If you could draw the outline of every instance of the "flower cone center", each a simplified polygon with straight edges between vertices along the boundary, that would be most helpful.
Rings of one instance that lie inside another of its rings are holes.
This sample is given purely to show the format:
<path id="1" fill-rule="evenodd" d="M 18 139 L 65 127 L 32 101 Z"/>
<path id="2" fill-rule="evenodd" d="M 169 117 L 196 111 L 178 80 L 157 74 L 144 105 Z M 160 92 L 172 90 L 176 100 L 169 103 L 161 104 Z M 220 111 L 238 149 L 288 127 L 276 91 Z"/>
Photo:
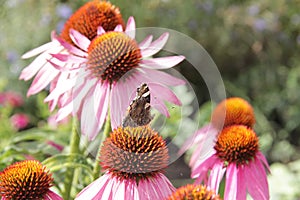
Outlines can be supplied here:
<path id="1" fill-rule="evenodd" d="M 163 139 L 158 133 L 153 131 L 150 127 L 146 126 L 142 126 L 140 127 L 128 127 L 115 129 L 110 135 L 110 137 L 105 140 L 101 149 L 101 154 L 100 159 L 102 168 L 107 169 L 116 176 L 122 179 L 133 179 L 137 181 L 143 178 L 152 177 L 166 167 L 167 167 L 169 159 L 168 152 L 165 141 Z"/>
<path id="2" fill-rule="evenodd" d="M 53 179 L 52 177 L 42 164 L 37 161 L 31 160 L 27 160 L 29 161 L 24 161 L 16 163 L 10 166 L 5 169 L 0 174 L 0 194 L 7 199 L 21 200 L 36 199 L 42 199 L 48 191 L 52 184 Z"/>
<path id="3" fill-rule="evenodd" d="M 235 125 L 224 128 L 218 136 L 218 138 L 214 148 L 215 148 L 217 156 L 222 160 L 229 163 L 235 162 L 238 165 L 247 163 L 255 156 L 258 151 L 259 146 L 258 143 L 258 138 L 255 132 L 251 129 L 245 126 L 241 125 Z"/>
<path id="4" fill-rule="evenodd" d="M 213 125 L 221 130 L 224 127 L 232 125 L 244 125 L 249 127 L 253 127 L 255 123 L 255 119 L 254 112 L 252 107 L 248 102 L 241 98 L 235 97 L 231 98 L 229 98 L 224 100 L 220 103 L 217 106 L 213 112 L 212 116 L 212 120 L 211 120 Z"/>
<path id="5" fill-rule="evenodd" d="M 97 36 L 97 28 L 101 25 L 105 31 L 112 31 L 119 23 L 124 27 L 124 22 L 120 13 L 119 9 L 110 3 L 105 1 L 92 1 L 87 3 L 81 7 L 69 18 L 65 24 L 60 36 L 66 41 L 71 44 L 73 43 L 69 35 L 70 28 L 76 30 L 91 40 Z"/>
<path id="6" fill-rule="evenodd" d="M 195 185 L 189 184 L 179 188 L 171 195 L 166 199 L 169 200 L 221 200 L 221 199 L 218 194 L 217 196 L 214 191 L 210 190 L 208 190 L 206 186 L 200 185 Z"/>
<path id="7" fill-rule="evenodd" d="M 91 43 L 88 49 L 88 68 L 94 76 L 104 81 L 107 80 L 111 83 L 118 81 L 124 74 L 134 68 L 138 67 L 141 57 L 141 53 L 137 43 L 124 33 L 120 32 L 108 32 L 95 38 Z"/>

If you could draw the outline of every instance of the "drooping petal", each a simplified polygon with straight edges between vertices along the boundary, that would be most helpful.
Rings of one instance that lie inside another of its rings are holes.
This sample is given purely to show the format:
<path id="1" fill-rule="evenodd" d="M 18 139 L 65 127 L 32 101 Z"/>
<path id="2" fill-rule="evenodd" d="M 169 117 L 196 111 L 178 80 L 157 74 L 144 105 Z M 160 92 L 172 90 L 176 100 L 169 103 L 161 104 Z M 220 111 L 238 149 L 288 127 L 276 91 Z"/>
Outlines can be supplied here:
<path id="1" fill-rule="evenodd" d="M 270 173 L 270 170 L 269 165 L 267 161 L 265 156 L 260 152 L 258 152 L 257 155 L 256 154 L 258 160 L 261 160 L 264 166 L 267 170 L 268 173 Z"/>
<path id="2" fill-rule="evenodd" d="M 51 81 L 59 74 L 59 71 L 54 68 L 55 67 L 50 66 L 47 64 L 41 69 L 34 79 L 27 93 L 27 97 L 28 96 L 35 94 L 39 92 L 47 86 L 48 86 Z"/>
<path id="3" fill-rule="evenodd" d="M 244 165 L 240 165 L 238 171 L 238 175 L 237 180 L 238 178 L 237 184 L 238 182 L 237 188 L 238 192 L 237 193 L 237 199 L 243 200 L 246 199 L 247 195 L 246 182 L 247 181 L 246 176 L 247 176 L 244 172 Z"/>
<path id="4" fill-rule="evenodd" d="M 161 50 L 163 48 L 167 41 L 169 37 L 169 33 L 165 32 L 167 33 L 162 34 L 159 38 L 150 44 L 148 48 L 144 49 L 141 49 L 141 53 L 143 58 L 149 57 L 155 54 Z"/>
<path id="5" fill-rule="evenodd" d="M 205 135 L 203 138 L 205 138 L 199 144 L 193 154 L 190 160 L 190 162 L 189 164 L 192 169 L 196 166 L 200 164 L 209 157 L 215 153 L 214 147 L 216 140 L 217 134 L 218 136 L 218 131 L 214 128 L 211 126 L 210 126 Z M 197 137 L 196 139 L 198 139 Z"/>
<path id="6" fill-rule="evenodd" d="M 227 166 L 226 178 L 226 182 L 224 194 L 224 200 L 237 199 L 237 192 L 238 192 L 242 192 L 240 190 L 238 191 L 238 187 L 237 189 L 238 183 L 238 170 L 235 164 L 233 163 L 232 163 Z"/>
<path id="7" fill-rule="evenodd" d="M 208 170 L 212 168 L 212 166 L 216 163 L 222 163 L 216 155 L 212 155 L 212 156 L 208 158 L 201 164 L 194 169 L 191 174 L 191 178 L 197 178 L 196 182 L 198 183 L 202 183 L 201 182 L 207 175 Z"/>
<path id="8" fill-rule="evenodd" d="M 209 176 L 208 182 L 208 186 L 212 189 L 218 193 L 219 187 L 226 170 L 224 167 L 222 162 L 216 162 L 213 166 Z"/>
<path id="9" fill-rule="evenodd" d="M 135 38 L 135 33 L 136 35 L 135 31 L 136 27 L 135 25 L 135 21 L 133 17 L 129 17 L 129 19 L 128 19 L 126 27 L 125 32 L 129 37 L 133 39 Z"/>
<path id="10" fill-rule="evenodd" d="M 172 67 L 183 61 L 186 58 L 183 56 L 168 56 L 168 57 L 150 58 L 151 59 L 141 60 L 140 65 L 142 67 L 152 69 L 167 69 Z"/>
<path id="11" fill-rule="evenodd" d="M 245 166 L 246 182 L 247 186 L 246 186 L 249 193 L 253 199 L 258 199 L 265 200 L 269 199 L 269 190 L 268 186 L 267 177 L 265 170 L 261 162 L 256 158 L 255 161 L 251 161 L 247 166 Z"/>
<path id="12" fill-rule="evenodd" d="M 70 37 L 75 44 L 82 49 L 86 51 L 87 51 L 90 44 L 90 40 L 79 32 L 73 29 L 70 29 L 69 31 L 70 33 Z"/>
<path id="13" fill-rule="evenodd" d="M 46 197 L 50 200 L 62 200 L 64 199 L 57 194 L 50 190 L 49 190 L 46 195 Z"/>
<path id="14" fill-rule="evenodd" d="M 153 39 L 153 35 L 148 35 L 140 44 L 139 42 L 139 47 L 140 49 L 144 49 L 148 47 L 149 47 L 149 46 L 151 43 Z"/>
<path id="15" fill-rule="evenodd" d="M 38 47 L 29 51 L 24 54 L 23 54 L 21 58 L 23 59 L 27 59 L 33 57 L 46 51 L 50 49 L 52 49 L 58 46 L 57 42 L 52 41 L 50 42 L 49 42 Z"/>

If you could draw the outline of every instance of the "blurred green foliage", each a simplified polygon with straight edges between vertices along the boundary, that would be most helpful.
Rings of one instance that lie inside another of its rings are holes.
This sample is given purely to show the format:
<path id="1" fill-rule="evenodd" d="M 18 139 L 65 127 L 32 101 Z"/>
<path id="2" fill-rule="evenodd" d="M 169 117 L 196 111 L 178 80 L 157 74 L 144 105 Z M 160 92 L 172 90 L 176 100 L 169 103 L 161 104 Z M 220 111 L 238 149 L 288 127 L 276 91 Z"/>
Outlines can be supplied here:
<path id="1" fill-rule="evenodd" d="M 245 1 L 231 0 L 224 1 L 194 0 L 185 1 L 177 0 L 151 0 L 145 1 L 133 0 L 129 1 L 111 0 L 113 4 L 118 5 L 126 21 L 129 16 L 134 16 L 138 27 L 162 27 L 176 30 L 185 34 L 199 42 L 209 53 L 221 72 L 228 96 L 239 96 L 245 98 L 254 106 L 257 119 L 256 131 L 261 139 L 261 147 L 270 163 L 280 163 L 284 164 L 299 163 L 300 155 L 300 57 L 300 0 L 263 0 L 259 1 L 249 0 Z M 25 96 L 30 83 L 17 80 L 22 69 L 33 60 L 21 60 L 20 56 L 28 50 L 50 41 L 50 33 L 53 29 L 59 32 L 66 18 L 65 13 L 75 10 L 86 2 L 82 0 L 60 0 L 49 1 L 27 0 L 0 0 L 0 39 L 1 43 L 0 54 L 0 92 L 11 90 L 18 91 Z M 25 99 L 24 107 L 22 111 L 30 115 L 32 126 L 37 127 L 43 127 L 43 131 L 39 129 L 34 132 L 17 132 L 10 127 L 8 119 L 14 111 L 1 108 L 0 146 L 1 170 L 4 163 L 13 162 L 3 158 L 3 154 L 21 155 L 15 159 L 22 159 L 21 152 L 26 150 L 41 159 L 47 158 L 46 152 L 33 151 L 45 143 L 48 135 L 63 145 L 67 145 L 68 127 L 60 127 L 56 130 L 50 129 L 53 134 L 49 134 L 45 119 L 50 116 L 45 105 L 42 100 L 47 92 Z M 193 84 L 200 107 L 200 123 L 205 123 L 209 118 L 211 106 L 208 92 L 205 84 L 201 76 L 195 73 L 189 73 L 189 65 L 182 64 L 177 69 Z M 174 110 L 175 117 L 167 123 L 166 130 L 172 131 L 178 119 Z M 294 174 L 299 178 L 299 168 L 286 166 L 287 173 Z M 189 118 L 183 123 L 190 128 L 194 126 Z M 25 143 L 35 141 L 35 149 L 26 148 L 32 146 Z M 296 192 L 288 198 L 299 198 L 300 194 Z M 37 138 L 26 139 L 26 134 Z M 193 113 L 185 110 L 186 116 Z M 287 198 L 284 194 L 277 199 Z M 17 140 L 22 133 L 23 140 Z M 40 151 L 49 151 L 42 147 Z"/>

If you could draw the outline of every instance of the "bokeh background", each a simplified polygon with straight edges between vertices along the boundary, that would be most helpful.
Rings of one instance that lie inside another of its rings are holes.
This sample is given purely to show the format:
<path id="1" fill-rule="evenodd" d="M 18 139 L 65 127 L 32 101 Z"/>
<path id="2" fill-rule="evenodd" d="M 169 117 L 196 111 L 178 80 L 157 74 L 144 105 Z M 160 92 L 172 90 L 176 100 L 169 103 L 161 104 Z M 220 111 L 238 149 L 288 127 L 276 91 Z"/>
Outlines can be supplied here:
<path id="1" fill-rule="evenodd" d="M 151 0 L 145 1 L 133 0 L 129 1 L 111 0 L 113 4 L 118 5 L 125 20 L 130 16 L 135 16 L 137 27 L 160 27 L 172 29 L 181 32 L 194 39 L 204 47 L 216 64 L 223 78 L 227 96 L 239 96 L 248 100 L 254 106 L 257 122 L 255 129 L 260 138 L 261 149 L 268 159 L 272 173 L 269 178 L 272 199 L 300 199 L 300 23 L 300 0 L 247 0 L 243 1 L 237 0 L 191 0 L 187 1 L 175 0 Z M 70 123 L 57 125 L 51 117 L 47 105 L 43 103 L 43 98 L 47 95 L 47 91 L 26 99 L 26 92 L 31 82 L 18 81 L 21 70 L 33 60 L 21 60 L 22 54 L 33 48 L 50 41 L 50 31 L 55 30 L 59 33 L 66 19 L 78 8 L 86 2 L 82 0 L 54 0 L 50 1 L 30 0 L 0 0 L 0 139 L 0 167 L 1 171 L 9 163 L 31 157 L 42 160 L 61 151 L 52 144 L 67 146 L 70 129 Z M 200 110 L 197 114 L 200 119 L 200 123 L 204 124 L 209 120 L 211 106 L 210 97 L 205 83 L 199 74 L 193 73 L 188 63 L 183 63 L 176 69 L 188 79 L 196 92 Z M 172 125 L 179 119 L 174 118 L 167 129 L 166 136 L 172 137 Z M 184 102 L 188 102 L 192 95 L 186 95 Z M 192 124 L 191 119 L 188 123 Z"/>

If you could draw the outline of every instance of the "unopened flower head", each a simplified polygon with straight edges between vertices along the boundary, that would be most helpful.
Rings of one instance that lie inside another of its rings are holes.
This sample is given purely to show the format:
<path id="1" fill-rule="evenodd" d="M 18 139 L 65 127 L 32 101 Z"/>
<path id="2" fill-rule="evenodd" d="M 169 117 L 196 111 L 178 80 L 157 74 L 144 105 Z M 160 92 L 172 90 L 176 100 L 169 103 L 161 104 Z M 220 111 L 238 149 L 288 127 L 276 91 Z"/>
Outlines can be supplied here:
<path id="1" fill-rule="evenodd" d="M 208 189 L 206 186 L 202 185 L 195 185 L 189 184 L 179 188 L 169 196 L 166 200 L 221 200 L 220 196 L 216 194 L 213 190 Z"/>
<path id="2" fill-rule="evenodd" d="M 102 176 L 85 188 L 77 195 L 76 199 L 96 199 L 100 200 L 115 199 L 125 200 L 129 199 L 133 200 L 148 199 L 163 199 L 172 193 L 175 189 L 168 179 L 162 174 L 162 170 L 168 165 L 169 159 L 167 147 L 165 142 L 162 137 L 148 126 L 142 126 L 138 127 L 128 127 L 115 129 L 110 135 L 110 137 L 105 140 L 101 149 L 100 163 L 105 172 Z"/>
<path id="3" fill-rule="evenodd" d="M 211 121 L 214 126 L 220 129 L 227 126 L 234 125 L 244 125 L 249 127 L 253 127 L 255 123 L 255 117 L 253 109 L 251 105 L 245 100 L 241 98 L 237 97 L 231 97 L 233 98 L 228 98 L 219 103 L 213 112 Z"/>
<path id="4" fill-rule="evenodd" d="M 3 170 L 0 174 L 0 194 L 2 197 L 2 199 L 8 200 L 12 199 L 17 200 L 40 199 L 48 199 L 59 200 L 63 199 L 50 190 L 53 180 L 52 176 L 46 168 L 40 162 L 33 160 L 27 160 L 25 161 L 21 161 L 9 166 Z"/>

